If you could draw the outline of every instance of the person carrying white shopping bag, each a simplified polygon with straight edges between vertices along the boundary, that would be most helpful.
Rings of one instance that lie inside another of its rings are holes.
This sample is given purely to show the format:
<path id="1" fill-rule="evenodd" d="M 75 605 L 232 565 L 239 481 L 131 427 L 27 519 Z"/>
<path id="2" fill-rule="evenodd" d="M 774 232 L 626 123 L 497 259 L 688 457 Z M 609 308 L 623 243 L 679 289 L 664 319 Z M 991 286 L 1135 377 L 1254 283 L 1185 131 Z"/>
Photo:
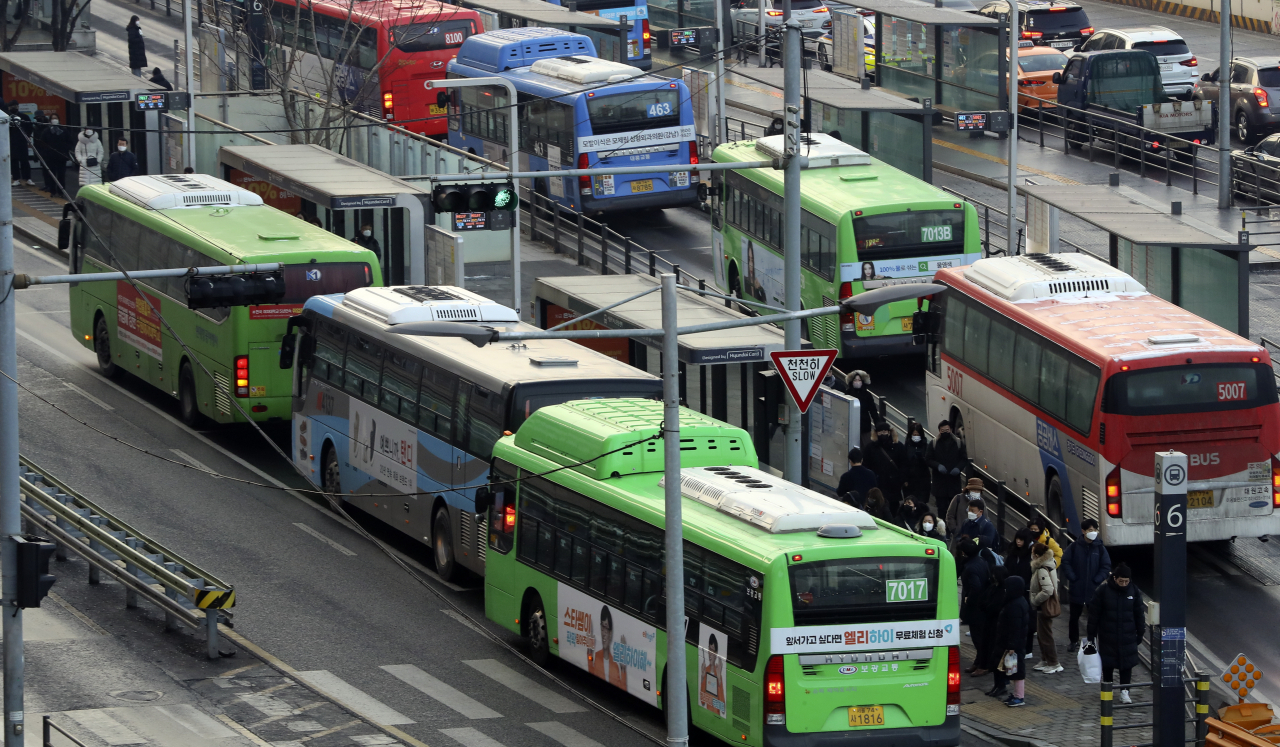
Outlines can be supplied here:
<path id="1" fill-rule="evenodd" d="M 1127 685 L 1131 682 L 1131 670 L 1139 662 L 1138 647 L 1145 629 L 1145 609 L 1141 592 L 1131 581 L 1131 572 L 1126 563 L 1116 565 L 1108 581 L 1098 587 L 1089 603 L 1088 637 L 1095 641 L 1101 658 L 1103 681 L 1111 682 L 1114 669 L 1118 668 L 1120 675 L 1120 702 L 1132 703 Z"/>

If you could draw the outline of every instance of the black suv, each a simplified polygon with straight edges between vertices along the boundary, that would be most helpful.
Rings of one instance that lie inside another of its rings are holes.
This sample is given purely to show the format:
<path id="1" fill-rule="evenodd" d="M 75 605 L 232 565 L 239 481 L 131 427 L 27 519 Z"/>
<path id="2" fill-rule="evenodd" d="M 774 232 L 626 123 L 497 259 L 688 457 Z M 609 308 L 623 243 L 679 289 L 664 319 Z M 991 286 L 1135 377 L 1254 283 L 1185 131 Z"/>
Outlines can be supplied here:
<path id="1" fill-rule="evenodd" d="M 1038 46 L 1048 46 L 1064 51 L 1072 49 L 1084 42 L 1094 31 L 1085 11 L 1081 6 L 1073 2 L 1062 2 L 1046 0 L 1023 0 L 1018 3 L 1021 40 L 1029 41 Z M 981 7 L 977 13 L 993 18 L 998 18 L 1000 14 L 1007 14 L 1011 11 L 1007 0 L 996 0 Z"/>

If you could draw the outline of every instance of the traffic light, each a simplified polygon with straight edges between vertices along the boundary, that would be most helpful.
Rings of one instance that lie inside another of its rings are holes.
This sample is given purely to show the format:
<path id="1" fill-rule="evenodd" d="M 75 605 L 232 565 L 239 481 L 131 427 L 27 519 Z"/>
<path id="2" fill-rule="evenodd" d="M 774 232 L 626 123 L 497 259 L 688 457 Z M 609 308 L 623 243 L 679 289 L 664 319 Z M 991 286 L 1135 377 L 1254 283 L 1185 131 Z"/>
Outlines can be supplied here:
<path id="1" fill-rule="evenodd" d="M 285 285 L 282 275 L 278 272 L 265 273 L 238 274 L 222 276 L 207 276 L 190 278 L 187 283 L 188 309 L 194 309 L 271 304 L 278 304 L 284 299 Z"/>
<path id="2" fill-rule="evenodd" d="M 49 563 L 56 550 L 56 544 L 46 538 L 33 535 L 15 535 L 13 539 L 17 544 L 17 563 L 18 577 L 16 606 L 20 608 L 39 608 L 41 599 L 46 596 L 56 581 L 56 577 L 49 572 Z"/>
<path id="3" fill-rule="evenodd" d="M 433 206 L 437 212 L 470 212 L 515 211 L 519 205 L 518 191 L 512 182 L 506 183 L 484 183 L 453 185 L 442 185 L 435 188 L 432 197 Z"/>

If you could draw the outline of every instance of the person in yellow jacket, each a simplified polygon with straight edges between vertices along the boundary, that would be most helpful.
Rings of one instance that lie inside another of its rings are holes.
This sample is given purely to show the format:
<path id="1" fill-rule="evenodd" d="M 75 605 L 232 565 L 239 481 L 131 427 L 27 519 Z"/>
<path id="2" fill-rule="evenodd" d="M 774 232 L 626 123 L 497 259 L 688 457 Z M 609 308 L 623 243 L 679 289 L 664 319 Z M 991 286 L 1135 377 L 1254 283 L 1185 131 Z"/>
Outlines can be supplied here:
<path id="1" fill-rule="evenodd" d="M 1034 516 L 1027 527 L 1035 539 L 1034 541 L 1046 545 L 1053 554 L 1054 558 L 1055 566 L 1061 567 L 1063 552 L 1062 548 L 1051 536 L 1049 531 L 1046 527 L 1046 522 L 1038 516 Z"/>

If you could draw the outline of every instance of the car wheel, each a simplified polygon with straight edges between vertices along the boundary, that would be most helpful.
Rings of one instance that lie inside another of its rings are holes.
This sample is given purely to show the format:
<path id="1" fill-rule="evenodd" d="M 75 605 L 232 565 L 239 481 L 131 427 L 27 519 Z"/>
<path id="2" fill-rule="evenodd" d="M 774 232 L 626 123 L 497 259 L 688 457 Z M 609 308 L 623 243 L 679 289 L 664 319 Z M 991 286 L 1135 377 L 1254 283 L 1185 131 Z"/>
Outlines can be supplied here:
<path id="1" fill-rule="evenodd" d="M 99 370 L 106 378 L 115 378 L 120 372 L 119 367 L 114 363 L 111 345 L 110 331 L 104 316 L 99 315 L 96 320 L 94 328 L 94 348 L 97 358 Z"/>
<path id="2" fill-rule="evenodd" d="M 182 421 L 189 426 L 194 427 L 199 424 L 201 416 L 193 373 L 189 362 L 184 360 L 180 367 L 179 380 L 179 393 L 180 415 Z"/>
<path id="3" fill-rule="evenodd" d="M 531 605 L 531 610 L 524 621 L 524 635 L 527 644 L 529 657 L 537 666 L 546 667 L 550 660 L 551 656 L 549 649 L 549 631 L 545 612 L 541 598 L 535 595 Z"/>
<path id="4" fill-rule="evenodd" d="M 1238 111 L 1236 118 L 1236 137 L 1243 143 L 1247 145 L 1252 144 L 1253 140 L 1253 133 L 1250 125 L 1247 111 L 1242 109 Z"/>
<path id="5" fill-rule="evenodd" d="M 432 543 L 437 574 L 445 581 L 452 581 L 457 573 L 457 567 L 452 540 L 451 524 L 447 508 L 442 508 L 436 514 L 433 524 L 433 539 Z"/>

